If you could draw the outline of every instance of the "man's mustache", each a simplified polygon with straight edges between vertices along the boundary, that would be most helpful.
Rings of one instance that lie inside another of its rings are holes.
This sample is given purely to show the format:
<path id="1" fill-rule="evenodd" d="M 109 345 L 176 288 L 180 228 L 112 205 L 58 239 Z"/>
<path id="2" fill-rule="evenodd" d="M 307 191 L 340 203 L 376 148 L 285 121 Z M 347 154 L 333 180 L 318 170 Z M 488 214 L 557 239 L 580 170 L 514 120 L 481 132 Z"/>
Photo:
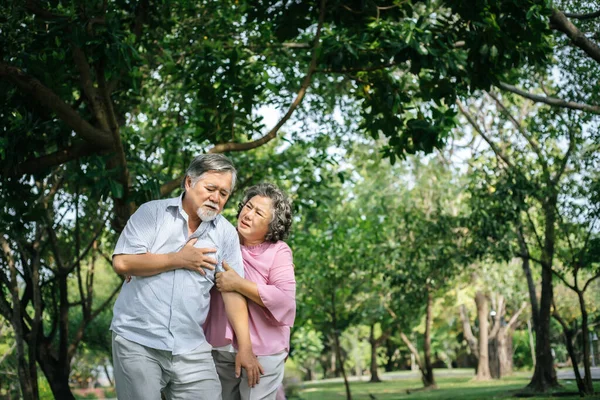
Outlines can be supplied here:
<path id="1" fill-rule="evenodd" d="M 206 201 L 202 204 L 205 206 L 208 206 L 217 210 L 219 209 L 219 205 L 218 204 L 211 201 Z"/>

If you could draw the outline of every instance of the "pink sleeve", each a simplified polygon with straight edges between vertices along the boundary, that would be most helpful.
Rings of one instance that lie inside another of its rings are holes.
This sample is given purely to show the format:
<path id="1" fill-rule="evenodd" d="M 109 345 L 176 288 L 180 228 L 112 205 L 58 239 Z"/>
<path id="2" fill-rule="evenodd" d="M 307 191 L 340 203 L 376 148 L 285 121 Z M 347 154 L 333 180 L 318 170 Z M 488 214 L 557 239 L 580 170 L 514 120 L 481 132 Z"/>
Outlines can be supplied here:
<path id="1" fill-rule="evenodd" d="M 258 293 L 266 308 L 273 318 L 275 325 L 286 326 L 293 326 L 296 310 L 296 303 L 295 298 L 296 286 L 292 253 L 288 246 L 284 245 L 276 254 L 273 264 L 269 270 L 268 284 L 257 284 Z"/>

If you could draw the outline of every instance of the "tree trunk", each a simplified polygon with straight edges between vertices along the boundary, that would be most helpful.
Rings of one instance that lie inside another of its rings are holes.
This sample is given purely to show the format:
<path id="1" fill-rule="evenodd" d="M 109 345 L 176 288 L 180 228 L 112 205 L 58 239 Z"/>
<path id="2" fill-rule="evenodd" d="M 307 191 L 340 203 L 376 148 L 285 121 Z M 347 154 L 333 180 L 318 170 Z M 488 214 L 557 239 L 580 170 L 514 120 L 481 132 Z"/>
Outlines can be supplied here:
<path id="1" fill-rule="evenodd" d="M 559 322 L 563 329 L 567 351 L 571 360 L 574 374 L 580 395 L 584 397 L 585 389 L 585 385 L 581 376 L 578 365 L 577 356 L 573 344 L 573 330 L 568 327 L 568 326 L 560 316 L 556 310 L 553 312 L 553 317 Z"/>
<path id="2" fill-rule="evenodd" d="M 513 353 L 512 344 L 512 338 L 510 334 L 512 330 L 501 327 L 496 336 L 489 341 L 488 352 L 489 350 L 489 368 L 490 374 L 493 379 L 500 379 L 511 374 L 512 374 L 513 365 L 512 358 Z"/>
<path id="3" fill-rule="evenodd" d="M 531 320 L 527 320 L 528 329 L 528 333 L 530 349 L 532 360 L 532 361 L 534 368 L 536 363 L 535 352 L 535 348 L 533 332 L 532 331 Z"/>
<path id="4" fill-rule="evenodd" d="M 329 367 L 333 376 L 335 377 L 339 377 L 339 371 L 337 367 L 337 360 L 335 346 L 335 339 L 332 338 L 332 348 L 330 360 L 330 365 Z"/>
<path id="5" fill-rule="evenodd" d="M 536 330 L 536 365 L 533 376 L 528 386 L 530 388 L 537 392 L 546 392 L 551 388 L 558 386 L 556 375 L 553 364 L 553 358 L 551 353 L 550 336 L 550 323 L 549 316 L 552 299 L 552 277 L 550 271 L 544 269 L 542 272 L 542 294 L 540 308 L 539 324 Z"/>
<path id="6" fill-rule="evenodd" d="M 39 364 L 47 380 L 55 399 L 68 400 L 75 400 L 75 398 L 71 391 L 69 384 L 69 372 L 70 368 L 66 368 L 59 366 L 57 362 L 52 359 L 47 349 L 43 348 L 38 355 L 39 357 Z"/>
<path id="7" fill-rule="evenodd" d="M 391 372 L 395 370 L 396 370 L 399 365 L 395 365 L 394 360 L 394 355 L 398 352 L 398 348 L 391 340 L 387 339 L 386 338 L 385 344 L 387 359 L 387 361 L 384 368 L 386 372 Z"/>
<path id="8" fill-rule="evenodd" d="M 541 298 L 539 310 L 539 320 L 537 326 L 534 321 L 536 333 L 536 365 L 534 373 L 528 387 L 536 392 L 546 392 L 551 388 L 559 386 L 553 364 L 553 358 L 551 353 L 550 334 L 550 322 L 553 299 L 552 267 L 553 263 L 555 232 L 555 220 L 556 218 L 555 209 L 557 198 L 557 194 L 551 194 L 543 206 L 545 216 L 544 239 L 544 245 L 541 256 L 542 272 Z"/>
<path id="9" fill-rule="evenodd" d="M 431 360 L 431 333 L 432 315 L 433 299 L 431 291 L 428 291 L 427 301 L 426 320 L 425 328 L 424 347 L 424 369 L 423 373 L 422 378 L 423 383 L 426 388 L 434 388 L 436 387 Z"/>
<path id="10" fill-rule="evenodd" d="M 501 375 L 500 374 L 499 345 L 499 341 L 497 337 L 494 337 L 489 340 L 488 345 L 489 369 L 490 377 L 494 379 L 500 379 Z"/>
<path id="11" fill-rule="evenodd" d="M 512 329 L 501 329 L 498 339 L 499 352 L 500 378 L 507 376 L 512 375 L 513 371 L 513 350 Z"/>
<path id="12" fill-rule="evenodd" d="M 488 314 L 489 314 L 488 307 L 488 300 L 486 295 L 479 290 L 476 294 L 475 299 L 478 313 L 479 329 L 479 353 L 476 380 L 487 380 L 491 379 L 489 363 L 488 342 L 489 329 Z"/>
<path id="13" fill-rule="evenodd" d="M 22 312 L 21 304 L 20 300 L 17 273 L 17 268 L 8 242 L 0 235 L 0 243 L 5 257 L 9 267 L 10 279 L 9 283 L 11 286 L 9 287 L 12 297 L 12 320 L 10 321 L 14 331 L 17 354 L 17 368 L 21 391 L 24 400 L 36 400 L 40 397 L 38 391 L 33 389 L 37 386 L 32 382 L 33 378 L 30 374 L 29 365 L 26 357 L 25 342 L 25 333 L 23 329 L 21 312 Z"/>
<path id="14" fill-rule="evenodd" d="M 518 240 L 520 248 L 522 255 L 522 268 L 526 278 L 531 308 L 531 312 L 533 324 L 533 329 L 536 330 L 537 329 L 539 314 L 539 308 L 535 284 L 532 275 L 530 265 L 529 252 L 526 243 L 520 230 L 518 233 Z"/>
<path id="15" fill-rule="evenodd" d="M 331 296 L 332 314 L 333 335 L 339 370 L 342 374 L 346 391 L 346 400 L 352 400 L 352 397 L 349 384 L 345 370 L 342 356 L 337 327 L 336 301 L 335 294 L 335 290 L 333 290 Z"/>
<path id="16" fill-rule="evenodd" d="M 341 352 L 341 347 L 339 342 L 339 338 L 336 331 L 334 333 L 335 347 L 336 349 L 338 365 L 339 370 L 342 374 L 346 391 L 346 400 L 352 400 L 352 397 L 349 384 L 346 373 Z"/>
<path id="17" fill-rule="evenodd" d="M 377 351 L 377 347 L 378 343 L 374 336 L 374 324 L 371 324 L 370 329 L 370 334 L 369 339 L 371 346 L 371 351 L 370 374 L 371 372 L 370 382 L 375 383 L 382 382 L 378 375 Z"/>
<path id="18" fill-rule="evenodd" d="M 479 351 L 477 338 L 473 334 L 470 321 L 466 307 L 464 304 L 460 304 L 459 311 L 463 329 L 463 333 L 464 337 L 467 342 L 472 355 L 478 360 Z"/>
<path id="19" fill-rule="evenodd" d="M 104 371 L 110 386 L 114 386 L 114 384 L 113 379 L 112 379 L 108 369 L 107 364 L 104 364 L 103 367 Z M 310 370 L 309 371 L 310 373 Z"/>
<path id="20" fill-rule="evenodd" d="M 585 394 L 594 394 L 594 389 L 591 375 L 590 354 L 589 332 L 588 321 L 588 314 L 585 305 L 584 293 L 580 291 L 577 291 L 582 318 L 582 322 L 581 326 L 582 330 L 583 361 L 584 371 L 584 380 Z"/>

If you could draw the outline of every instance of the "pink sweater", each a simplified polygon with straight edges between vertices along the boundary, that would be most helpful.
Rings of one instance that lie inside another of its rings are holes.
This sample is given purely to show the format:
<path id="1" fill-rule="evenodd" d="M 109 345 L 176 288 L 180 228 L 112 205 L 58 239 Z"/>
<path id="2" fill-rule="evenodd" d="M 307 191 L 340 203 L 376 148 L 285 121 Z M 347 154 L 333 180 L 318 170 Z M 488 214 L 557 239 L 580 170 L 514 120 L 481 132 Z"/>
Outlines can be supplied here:
<path id="1" fill-rule="evenodd" d="M 266 307 L 262 307 L 248 299 L 249 321 L 250 335 L 254 353 L 258 356 L 271 355 L 284 351 L 289 351 L 290 329 L 293 325 L 296 311 L 295 293 L 296 287 L 292 254 L 291 250 L 285 242 L 279 241 L 275 243 L 266 242 L 252 247 L 241 246 L 245 274 L 245 278 L 257 284 L 258 292 Z M 236 347 L 233 330 L 227 319 L 221 294 L 214 287 L 211 291 L 210 311 L 203 327 L 208 342 L 214 347 L 221 347 L 232 343 Z"/>

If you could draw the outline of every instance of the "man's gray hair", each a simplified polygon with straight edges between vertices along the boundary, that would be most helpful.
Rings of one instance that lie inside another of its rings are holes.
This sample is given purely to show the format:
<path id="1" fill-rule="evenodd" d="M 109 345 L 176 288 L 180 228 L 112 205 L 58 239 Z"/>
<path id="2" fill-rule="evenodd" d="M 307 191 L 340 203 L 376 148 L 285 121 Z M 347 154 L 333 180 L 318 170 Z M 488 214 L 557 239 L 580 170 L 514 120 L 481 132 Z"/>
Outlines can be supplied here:
<path id="1" fill-rule="evenodd" d="M 268 231 L 265 238 L 266 242 L 276 242 L 279 240 L 284 240 L 289 234 L 292 222 L 292 208 L 290 199 L 275 185 L 270 183 L 261 183 L 246 189 L 243 199 L 239 204 L 237 217 L 239 218 L 242 209 L 253 197 L 258 196 L 270 198 L 272 202 L 272 219 L 269 224 Z"/>
<path id="2" fill-rule="evenodd" d="M 230 172 L 232 175 L 232 180 L 231 190 L 232 192 L 236 184 L 237 172 L 231 160 L 222 154 L 202 154 L 194 158 L 187 169 L 181 184 L 182 189 L 185 191 L 185 182 L 188 176 L 191 178 L 191 186 L 194 186 L 206 172 Z"/>

